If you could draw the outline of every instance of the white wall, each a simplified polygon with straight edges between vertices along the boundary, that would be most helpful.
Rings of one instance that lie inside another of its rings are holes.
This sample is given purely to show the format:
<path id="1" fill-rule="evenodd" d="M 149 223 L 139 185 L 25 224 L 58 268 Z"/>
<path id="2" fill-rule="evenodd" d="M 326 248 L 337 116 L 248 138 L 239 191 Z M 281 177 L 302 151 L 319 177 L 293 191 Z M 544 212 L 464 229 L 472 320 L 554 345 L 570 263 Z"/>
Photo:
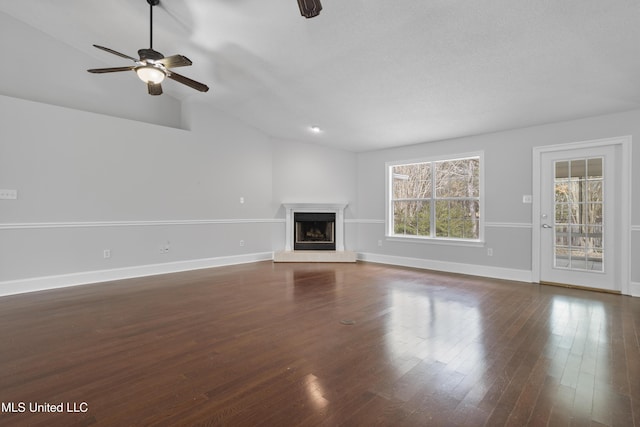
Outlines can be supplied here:
<path id="1" fill-rule="evenodd" d="M 633 183 L 640 182 L 640 110 L 624 113 L 483 135 L 358 154 L 358 207 L 361 217 L 368 219 L 359 223 L 359 251 L 368 255 L 368 259 L 410 264 L 447 268 L 465 268 L 465 272 L 497 275 L 524 280 L 531 271 L 532 205 L 522 203 L 522 195 L 532 194 L 532 147 L 582 141 L 626 135 L 633 136 Z M 440 155 L 452 155 L 484 149 L 485 171 L 485 197 L 486 245 L 479 247 L 469 247 L 432 243 L 411 243 L 388 240 L 384 238 L 385 198 L 384 186 L 385 162 Z M 640 258 L 640 229 L 640 186 L 634 184 L 632 202 L 632 260 Z M 640 282 L 640 264 L 632 263 L 632 282 Z M 487 256 L 487 247 L 493 248 L 493 257 Z M 378 240 L 382 240 L 382 246 L 378 246 Z"/>

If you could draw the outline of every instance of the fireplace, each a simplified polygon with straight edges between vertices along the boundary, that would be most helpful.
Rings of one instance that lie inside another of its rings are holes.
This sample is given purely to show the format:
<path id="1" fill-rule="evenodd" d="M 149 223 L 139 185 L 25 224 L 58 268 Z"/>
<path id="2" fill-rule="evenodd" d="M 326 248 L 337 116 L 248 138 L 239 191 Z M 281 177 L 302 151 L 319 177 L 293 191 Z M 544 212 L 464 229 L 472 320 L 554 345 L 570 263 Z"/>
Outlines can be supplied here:
<path id="1" fill-rule="evenodd" d="M 317 212 L 294 212 L 294 250 L 336 250 L 335 227 L 336 216 L 335 213 Z"/>
<path id="2" fill-rule="evenodd" d="M 285 233 L 284 250 L 274 252 L 274 262 L 356 262 L 356 252 L 345 250 L 344 237 L 344 211 L 347 203 L 282 203 L 285 210 Z"/>

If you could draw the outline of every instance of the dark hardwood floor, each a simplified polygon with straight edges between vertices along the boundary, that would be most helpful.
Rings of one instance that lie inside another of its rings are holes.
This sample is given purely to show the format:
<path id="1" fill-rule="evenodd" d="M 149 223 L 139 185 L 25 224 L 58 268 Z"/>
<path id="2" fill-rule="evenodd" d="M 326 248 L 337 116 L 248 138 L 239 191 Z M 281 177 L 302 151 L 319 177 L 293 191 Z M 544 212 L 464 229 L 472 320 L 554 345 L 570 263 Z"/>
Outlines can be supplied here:
<path id="1" fill-rule="evenodd" d="M 369 264 L 281 264 L 259 263 L 136 279 L 0 298 L 0 426 L 144 425 L 315 426 L 503 426 L 640 426 L 640 299 L 600 293 Z M 31 412 L 44 404 L 64 412 Z"/>

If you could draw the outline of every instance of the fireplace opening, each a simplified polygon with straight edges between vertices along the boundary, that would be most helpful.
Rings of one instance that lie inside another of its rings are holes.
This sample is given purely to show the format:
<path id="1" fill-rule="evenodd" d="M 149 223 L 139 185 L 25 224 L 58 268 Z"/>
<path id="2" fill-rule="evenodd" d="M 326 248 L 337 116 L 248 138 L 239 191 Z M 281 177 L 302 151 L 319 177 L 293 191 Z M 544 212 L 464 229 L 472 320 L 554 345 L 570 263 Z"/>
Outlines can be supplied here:
<path id="1" fill-rule="evenodd" d="M 335 221 L 336 217 L 335 213 L 319 213 L 297 212 L 294 215 L 294 250 L 336 250 L 335 233 Z"/>

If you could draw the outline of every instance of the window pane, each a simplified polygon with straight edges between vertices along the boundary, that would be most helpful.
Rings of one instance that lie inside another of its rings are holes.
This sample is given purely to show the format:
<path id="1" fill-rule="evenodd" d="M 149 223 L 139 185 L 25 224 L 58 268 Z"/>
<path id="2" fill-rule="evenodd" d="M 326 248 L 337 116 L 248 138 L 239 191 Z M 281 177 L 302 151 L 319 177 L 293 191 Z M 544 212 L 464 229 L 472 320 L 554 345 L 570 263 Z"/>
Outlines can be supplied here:
<path id="1" fill-rule="evenodd" d="M 394 234 L 422 236 L 429 236 L 430 230 L 430 215 L 429 202 L 413 201 L 396 201 L 394 204 Z"/>
<path id="2" fill-rule="evenodd" d="M 555 162 L 555 175 L 556 181 L 568 178 L 568 171 L 569 165 L 567 161 L 559 161 Z"/>
<path id="3" fill-rule="evenodd" d="M 572 181 L 565 183 L 566 187 L 567 195 L 567 199 L 572 202 L 578 203 L 584 200 L 583 191 L 585 181 L 576 180 L 572 180 Z"/>
<path id="4" fill-rule="evenodd" d="M 417 227 L 417 234 L 421 236 L 430 236 L 430 219 L 431 215 L 430 208 L 430 202 L 420 202 L 417 207 L 416 217 Z"/>
<path id="5" fill-rule="evenodd" d="M 569 239 L 568 238 L 568 234 L 566 230 L 566 226 L 555 227 L 556 232 L 555 233 L 555 237 L 556 245 L 559 246 L 568 246 Z"/>
<path id="6" fill-rule="evenodd" d="M 603 248 L 602 241 L 602 226 L 588 226 L 588 241 L 587 243 L 590 248 L 601 249 Z"/>
<path id="7" fill-rule="evenodd" d="M 566 248 L 560 247 L 556 247 L 554 264 L 556 268 L 568 268 L 569 266 L 569 260 L 568 251 Z"/>
<path id="8" fill-rule="evenodd" d="M 570 165 L 571 177 L 576 178 L 584 178 L 586 175 L 586 160 L 584 159 L 580 159 L 578 160 L 571 160 Z"/>
<path id="9" fill-rule="evenodd" d="M 431 163 L 418 163 L 414 164 L 394 166 L 392 169 L 393 199 L 422 198 L 430 198 L 432 193 L 431 186 Z"/>
<path id="10" fill-rule="evenodd" d="M 588 260 L 587 269 L 594 271 L 603 271 L 603 251 L 598 249 L 594 249 L 589 252 L 588 256 Z"/>
<path id="11" fill-rule="evenodd" d="M 602 171 L 602 164 L 603 158 L 591 158 L 587 160 L 587 178 L 603 178 Z"/>
<path id="12" fill-rule="evenodd" d="M 555 212 L 556 224 L 569 223 L 570 219 L 570 212 L 569 205 L 565 203 L 560 203 L 555 205 Z"/>
<path id="13" fill-rule="evenodd" d="M 585 216 L 586 218 L 585 223 L 589 224 L 598 225 L 602 225 L 602 203 L 590 203 L 585 205 Z"/>
<path id="14" fill-rule="evenodd" d="M 435 163 L 436 197 L 479 197 L 479 159 L 475 158 L 473 159 L 467 159 L 437 162 Z"/>
<path id="15" fill-rule="evenodd" d="M 556 202 L 563 203 L 565 203 L 569 201 L 569 187 L 567 182 L 556 182 L 555 185 L 555 198 Z"/>
<path id="16" fill-rule="evenodd" d="M 449 201 L 436 201 L 436 221 L 435 225 L 436 229 L 436 237 L 449 237 Z"/>
<path id="17" fill-rule="evenodd" d="M 414 227 L 411 222 L 411 218 L 412 202 L 398 201 L 400 202 L 394 202 L 394 234 L 414 234 L 416 233 L 412 233 L 413 227 Z"/>
<path id="18" fill-rule="evenodd" d="M 602 180 L 590 180 L 586 182 L 588 186 L 587 193 L 588 201 L 595 202 L 602 202 L 603 198 L 602 184 Z"/>
<path id="19" fill-rule="evenodd" d="M 476 201 L 463 200 L 465 201 L 451 200 L 440 200 L 436 202 L 436 237 L 479 239 L 479 203 Z"/>
<path id="20" fill-rule="evenodd" d="M 584 226 L 578 225 L 571 227 L 571 246 L 575 248 L 578 248 L 586 246 L 585 237 L 582 231 L 584 228 Z"/>

